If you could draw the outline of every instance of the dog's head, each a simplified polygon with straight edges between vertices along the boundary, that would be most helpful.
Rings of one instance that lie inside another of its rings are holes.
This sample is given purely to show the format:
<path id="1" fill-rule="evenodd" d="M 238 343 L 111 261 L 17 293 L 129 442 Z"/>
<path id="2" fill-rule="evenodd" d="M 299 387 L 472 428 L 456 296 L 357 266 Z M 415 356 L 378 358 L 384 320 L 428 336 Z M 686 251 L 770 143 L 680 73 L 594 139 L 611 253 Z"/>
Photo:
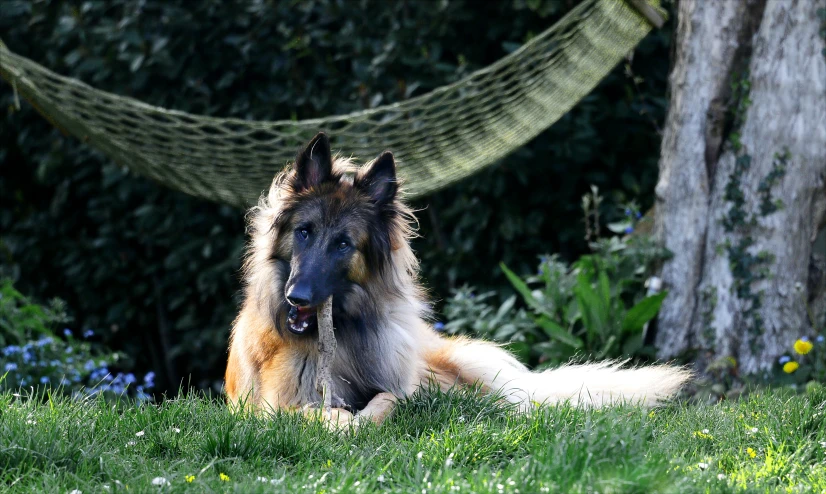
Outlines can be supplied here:
<path id="1" fill-rule="evenodd" d="M 376 305 L 377 287 L 388 284 L 377 283 L 392 267 L 391 253 L 398 242 L 398 228 L 405 209 L 396 200 L 398 189 L 394 156 L 387 151 L 352 175 L 347 173 L 346 160 L 334 160 L 327 135 L 319 132 L 298 155 L 292 168 L 283 179 L 280 210 L 272 226 L 275 231 L 271 257 L 280 270 L 278 278 L 283 286 L 277 287 L 272 314 L 276 326 L 296 334 L 313 334 L 317 328 L 316 312 L 319 305 L 332 295 L 339 322 L 349 315 L 354 321 L 370 313 Z"/>

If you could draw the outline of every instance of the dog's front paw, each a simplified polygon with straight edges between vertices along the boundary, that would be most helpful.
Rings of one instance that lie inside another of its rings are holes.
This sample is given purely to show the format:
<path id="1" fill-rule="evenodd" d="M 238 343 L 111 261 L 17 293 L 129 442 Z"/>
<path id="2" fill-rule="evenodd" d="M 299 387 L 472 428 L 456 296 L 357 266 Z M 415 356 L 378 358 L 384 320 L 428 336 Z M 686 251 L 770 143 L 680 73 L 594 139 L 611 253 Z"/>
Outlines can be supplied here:
<path id="1" fill-rule="evenodd" d="M 317 404 L 307 404 L 302 410 L 304 416 L 313 420 L 321 420 L 329 430 L 343 430 L 348 428 L 354 419 L 354 415 L 349 411 L 342 408 L 333 408 L 329 411 L 319 408 Z"/>

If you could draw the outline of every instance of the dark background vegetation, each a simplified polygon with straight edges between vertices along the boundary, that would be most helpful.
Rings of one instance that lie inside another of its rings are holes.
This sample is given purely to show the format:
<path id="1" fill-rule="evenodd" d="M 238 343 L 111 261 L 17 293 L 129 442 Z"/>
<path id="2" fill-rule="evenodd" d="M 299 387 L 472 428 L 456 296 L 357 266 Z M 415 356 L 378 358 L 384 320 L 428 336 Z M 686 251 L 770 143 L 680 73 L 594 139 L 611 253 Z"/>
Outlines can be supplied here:
<path id="1" fill-rule="evenodd" d="M 427 92 L 495 61 L 552 24 L 578 2 L 571 0 L 448 1 L 322 0 L 307 1 L 227 0 L 114 1 L 2 0 L 0 36 L 10 49 L 59 72 L 103 89 L 157 105 L 195 113 L 249 119 L 308 118 L 351 111 L 392 102 Z M 0 275 L 10 276 L 19 290 L 40 300 L 64 298 L 74 317 L 73 328 L 93 328 L 102 342 L 133 357 L 135 370 L 156 370 L 159 389 L 176 390 L 180 381 L 218 390 L 225 363 L 228 330 L 239 301 L 239 269 L 244 241 L 243 211 L 192 198 L 130 173 L 74 139 L 61 135 L 27 104 L 15 111 L 11 87 L 0 83 Z M 519 274 L 536 269 L 538 255 L 555 252 L 570 260 L 586 251 L 579 198 L 595 183 L 607 197 L 602 212 L 606 221 L 621 214 L 619 204 L 635 198 L 645 207 L 652 202 L 660 137 L 657 130 L 664 116 L 671 24 L 643 40 L 628 63 L 618 66 L 600 86 L 557 124 L 495 166 L 438 193 L 414 201 L 422 226 L 415 247 L 423 262 L 423 276 L 437 301 L 465 283 L 504 294 L 514 293 L 497 264 L 503 261 Z"/>

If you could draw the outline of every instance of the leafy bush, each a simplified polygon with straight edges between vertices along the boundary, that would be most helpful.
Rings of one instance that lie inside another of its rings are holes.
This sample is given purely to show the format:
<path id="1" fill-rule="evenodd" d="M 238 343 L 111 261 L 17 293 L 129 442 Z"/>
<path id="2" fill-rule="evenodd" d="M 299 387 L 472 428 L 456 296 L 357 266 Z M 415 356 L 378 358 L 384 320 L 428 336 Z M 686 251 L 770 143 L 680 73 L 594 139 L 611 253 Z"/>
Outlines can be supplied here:
<path id="1" fill-rule="evenodd" d="M 593 252 L 568 265 L 557 256 L 542 256 L 536 274 L 521 278 L 504 264 L 500 266 L 522 299 L 530 314 L 524 308 L 515 309 L 515 295 L 497 307 L 491 304 L 492 292 L 476 296 L 470 288 L 457 289 L 446 304 L 445 313 L 449 321 L 444 327 L 449 333 L 474 333 L 494 340 L 508 342 L 512 350 L 526 361 L 541 367 L 565 361 L 580 353 L 594 358 L 651 357 L 651 349 L 645 346 L 644 328 L 657 312 L 667 292 L 647 293 L 646 282 L 653 273 L 656 265 L 667 257 L 667 253 L 645 235 L 627 235 L 605 239 L 599 238 L 591 244 Z M 632 233 L 640 220 L 640 212 L 627 207 L 627 220 L 613 227 Z M 595 192 L 587 204 L 600 201 Z M 591 227 L 595 236 L 599 234 L 597 227 Z M 586 218 L 590 211 L 586 205 Z"/>
<path id="2" fill-rule="evenodd" d="M 23 344 L 29 339 L 36 335 L 48 336 L 52 334 L 51 328 L 69 320 L 68 316 L 65 311 L 65 305 L 60 299 L 53 299 L 48 306 L 43 306 L 33 303 L 14 288 L 13 283 L 7 279 L 0 279 L 0 347 L 14 344 L 19 345 Z"/>
<path id="3" fill-rule="evenodd" d="M 496 340 L 507 340 L 513 337 L 512 341 L 519 341 L 536 325 L 524 308 L 513 309 L 518 296 L 512 295 L 498 307 L 492 305 L 496 299 L 496 293 L 491 291 L 477 295 L 473 288 L 466 285 L 454 291 L 444 309 L 444 314 L 448 322 L 435 324 L 436 329 L 445 331 L 450 334 L 480 335 Z"/>
<path id="4" fill-rule="evenodd" d="M 84 330 L 81 338 L 75 338 L 74 333 L 68 328 L 63 329 L 62 339 L 52 332 L 56 326 L 67 321 L 62 302 L 54 299 L 49 306 L 42 306 L 34 303 L 15 289 L 9 280 L 1 280 L 0 285 L 0 329 L 2 364 L 0 368 L 0 390 L 15 390 L 21 387 L 34 386 L 49 386 L 64 393 L 87 395 L 133 396 L 140 400 L 146 400 L 151 397 L 147 394 L 154 386 L 154 372 L 147 373 L 140 384 L 133 373 L 118 372 L 113 375 L 109 369 L 110 365 L 123 367 L 127 363 L 123 354 L 106 352 L 89 340 L 95 336 L 94 330 Z"/>

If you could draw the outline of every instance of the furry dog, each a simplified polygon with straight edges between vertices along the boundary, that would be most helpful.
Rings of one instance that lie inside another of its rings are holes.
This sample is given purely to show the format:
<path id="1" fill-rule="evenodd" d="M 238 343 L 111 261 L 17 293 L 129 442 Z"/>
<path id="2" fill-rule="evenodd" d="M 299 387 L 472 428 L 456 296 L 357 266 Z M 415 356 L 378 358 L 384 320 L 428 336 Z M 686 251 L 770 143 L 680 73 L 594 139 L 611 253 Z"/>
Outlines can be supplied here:
<path id="1" fill-rule="evenodd" d="M 484 391 L 498 392 L 525 411 L 540 403 L 567 402 L 599 406 L 622 400 L 652 405 L 676 392 L 690 375 L 685 369 L 661 365 L 628 369 L 611 362 L 566 366 L 534 374 L 498 345 L 474 339 L 443 337 L 428 324 L 429 305 L 418 281 L 418 261 L 410 247 L 412 212 L 400 199 L 394 156 L 387 151 L 359 169 L 348 159 L 332 156 L 328 137 L 321 132 L 299 153 L 294 165 L 277 174 L 268 193 L 248 215 L 251 238 L 244 267 L 245 294 L 242 308 L 233 325 L 225 388 L 230 403 L 260 409 L 306 409 L 322 400 L 315 387 L 318 357 L 316 307 L 333 295 L 333 319 L 338 348 L 332 365 L 334 408 L 327 419 L 339 424 L 367 418 L 379 423 L 392 411 L 395 401 L 414 392 L 423 383 L 433 379 L 445 389 L 460 384 L 475 384 Z"/>

